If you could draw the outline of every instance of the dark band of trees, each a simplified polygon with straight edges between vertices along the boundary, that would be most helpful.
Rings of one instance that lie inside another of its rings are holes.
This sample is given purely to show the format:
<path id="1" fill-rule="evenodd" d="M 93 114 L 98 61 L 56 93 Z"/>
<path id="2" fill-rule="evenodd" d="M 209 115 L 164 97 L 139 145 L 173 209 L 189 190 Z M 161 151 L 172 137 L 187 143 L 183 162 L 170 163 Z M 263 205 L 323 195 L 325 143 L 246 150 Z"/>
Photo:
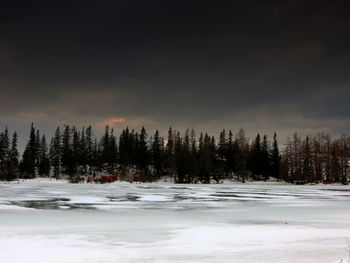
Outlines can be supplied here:
<path id="1" fill-rule="evenodd" d="M 298 184 L 323 182 L 332 183 L 345 183 L 349 182 L 350 135 L 344 135 L 339 138 L 333 139 L 327 133 L 320 133 L 315 136 L 307 136 L 303 139 L 296 133 L 288 139 L 281 153 L 279 149 L 276 132 L 270 142 L 266 135 L 262 136 L 258 134 L 251 144 L 241 128 L 235 135 L 230 131 L 223 130 L 217 140 L 212 136 L 202 133 L 197 137 L 194 130 L 188 130 L 183 134 L 170 128 L 165 140 L 157 130 L 153 136 L 148 136 L 144 127 L 140 132 L 127 128 L 122 131 L 118 140 L 114 130 L 107 126 L 104 135 L 98 140 L 93 134 L 91 126 L 78 130 L 74 127 L 66 125 L 62 130 L 58 127 L 48 147 L 45 135 L 41 136 L 39 131 L 32 124 L 27 145 L 20 160 L 17 148 L 17 133 L 13 134 L 11 139 L 7 127 L 0 135 L 0 180 L 12 180 L 20 178 L 51 177 L 68 176 L 72 179 L 77 178 L 95 177 L 102 174 L 114 175 L 120 180 L 156 181 L 165 176 L 172 179 L 178 183 L 201 183 L 220 182 L 225 179 L 235 179 L 243 182 L 248 179 L 257 180 L 265 180 L 272 178 Z"/>

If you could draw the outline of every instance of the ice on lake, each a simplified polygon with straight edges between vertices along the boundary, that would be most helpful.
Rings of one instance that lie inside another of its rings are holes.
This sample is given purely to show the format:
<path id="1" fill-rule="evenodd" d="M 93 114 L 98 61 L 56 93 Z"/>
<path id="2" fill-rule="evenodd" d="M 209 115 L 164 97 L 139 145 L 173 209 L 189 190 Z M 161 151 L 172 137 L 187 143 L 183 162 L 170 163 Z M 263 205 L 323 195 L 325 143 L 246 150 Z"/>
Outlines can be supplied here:
<path id="1" fill-rule="evenodd" d="M 1 262 L 89 263 L 192 262 L 200 263 L 213 262 L 315 262 L 319 263 L 338 262 L 342 259 L 347 260 L 348 244 L 350 237 L 350 186 L 306 186 L 263 184 L 180 185 L 159 183 L 142 184 L 118 183 L 100 185 L 96 184 L 72 184 L 41 179 L 17 183 L 0 183 L 0 234 Z"/>

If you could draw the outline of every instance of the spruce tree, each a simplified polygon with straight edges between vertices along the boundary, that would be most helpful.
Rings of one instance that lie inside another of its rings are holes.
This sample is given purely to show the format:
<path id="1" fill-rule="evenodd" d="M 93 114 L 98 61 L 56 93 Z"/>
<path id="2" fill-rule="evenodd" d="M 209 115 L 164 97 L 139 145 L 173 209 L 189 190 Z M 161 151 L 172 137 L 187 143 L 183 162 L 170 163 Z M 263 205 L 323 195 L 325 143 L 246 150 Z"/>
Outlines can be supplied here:
<path id="1" fill-rule="evenodd" d="M 194 181 L 192 170 L 192 165 L 194 165 L 192 161 L 191 154 L 191 144 L 190 131 L 187 129 L 185 133 L 185 135 L 183 139 L 183 151 L 184 165 L 185 175 L 184 182 L 186 183 L 190 183 Z"/>
<path id="2" fill-rule="evenodd" d="M 29 140 L 26 146 L 22 157 L 22 161 L 20 165 L 21 171 L 25 179 L 26 178 L 33 178 L 36 176 L 37 164 L 37 144 L 36 135 L 33 123 L 32 122 L 30 131 Z"/>
<path id="3" fill-rule="evenodd" d="M 120 135 L 119 142 L 119 160 L 121 167 L 125 169 L 127 167 L 130 165 L 131 165 L 131 160 L 132 142 L 133 141 L 130 137 L 132 136 L 129 131 L 129 130 L 128 126 L 126 129 L 124 129 Z"/>
<path id="4" fill-rule="evenodd" d="M 18 137 L 16 132 L 14 132 L 12 137 L 10 153 L 10 169 L 9 180 L 12 180 L 18 177 L 19 173 L 19 153 L 17 147 L 17 143 Z"/>
<path id="5" fill-rule="evenodd" d="M 141 132 L 139 136 L 138 148 L 137 161 L 138 166 L 142 173 L 146 176 L 148 176 L 148 169 L 150 162 L 150 154 L 148 149 L 147 140 L 147 136 L 148 136 L 144 127 L 142 127 Z"/>
<path id="6" fill-rule="evenodd" d="M 60 176 L 61 170 L 61 159 L 62 155 L 61 140 L 61 136 L 60 129 L 61 128 L 57 127 L 54 137 L 51 140 L 49 153 L 50 161 L 50 165 L 52 166 L 53 170 L 53 174 L 56 178 Z"/>
<path id="7" fill-rule="evenodd" d="M 248 140 L 245 134 L 245 132 L 242 127 L 236 135 L 235 142 L 237 146 L 237 150 L 236 159 L 237 160 L 236 167 L 237 179 L 242 181 L 244 183 L 247 175 L 247 164 L 249 152 L 249 149 Z"/>
<path id="8" fill-rule="evenodd" d="M 168 175 L 173 175 L 175 171 L 175 163 L 174 148 L 175 144 L 174 135 L 172 128 L 173 127 L 169 127 L 167 141 L 165 152 L 165 163 L 167 170 Z"/>
<path id="9" fill-rule="evenodd" d="M 262 153 L 261 140 L 260 134 L 258 133 L 255 139 L 252 144 L 250 154 L 248 166 L 249 166 L 249 170 L 252 172 L 254 180 L 255 179 L 259 179 L 259 175 L 260 177 L 263 173 Z"/>
<path id="10" fill-rule="evenodd" d="M 213 174 L 213 164 L 212 145 L 212 141 L 209 135 L 207 134 L 204 135 L 201 133 L 199 140 L 198 158 L 199 162 L 199 179 L 202 183 L 209 184 Z"/>
<path id="11" fill-rule="evenodd" d="M 48 155 L 48 148 L 45 135 L 43 135 L 40 141 L 39 156 L 39 162 L 38 173 L 41 177 L 42 176 L 48 177 L 50 174 L 50 163 Z"/>
<path id="12" fill-rule="evenodd" d="M 105 130 L 105 132 L 103 137 L 101 141 L 102 150 L 101 159 L 102 164 L 105 169 L 108 170 L 107 165 L 109 159 L 110 151 L 110 140 L 109 127 L 110 126 L 106 125 Z"/>
<path id="13" fill-rule="evenodd" d="M 162 148 L 163 148 L 162 144 L 163 142 L 162 138 L 161 138 L 158 130 L 155 131 L 157 132 L 155 132 L 152 144 L 152 164 L 156 175 L 156 179 L 158 179 L 162 176 L 163 172 L 163 161 L 164 163 L 163 157 L 163 153 L 164 155 Z"/>
<path id="14" fill-rule="evenodd" d="M 39 169 L 40 161 L 40 134 L 39 130 L 36 130 L 35 145 L 35 161 L 37 169 Z"/>
<path id="15" fill-rule="evenodd" d="M 80 150 L 80 134 L 78 130 L 74 127 L 72 127 L 72 136 L 73 134 L 72 141 L 72 168 L 74 172 L 74 174 L 78 174 L 80 171 L 80 155 L 81 157 Z"/>
<path id="16" fill-rule="evenodd" d="M 192 129 L 190 135 L 190 156 L 189 160 L 190 166 L 190 177 L 191 183 L 196 183 L 198 180 L 199 167 L 198 166 L 198 150 L 196 138 L 196 134 L 194 129 Z"/>
<path id="17" fill-rule="evenodd" d="M 73 152 L 72 147 L 72 141 L 71 130 L 69 125 L 66 125 L 62 136 L 62 155 L 61 159 L 63 172 L 64 174 L 69 176 L 72 177 L 75 175 L 75 168 Z"/>
<path id="18" fill-rule="evenodd" d="M 182 140 L 181 136 L 179 132 L 177 132 L 175 138 L 174 152 L 175 166 L 175 174 L 176 174 L 175 178 L 175 182 L 178 183 L 184 183 L 185 173 L 184 162 L 183 149 Z"/>
<path id="19" fill-rule="evenodd" d="M 10 180 L 11 175 L 8 173 L 10 173 L 9 168 L 10 170 L 10 144 L 9 133 L 7 127 L 6 127 L 4 131 L 0 135 L 0 178 L 4 179 L 5 180 Z"/>
<path id="20" fill-rule="evenodd" d="M 94 164 L 94 148 L 93 137 L 92 126 L 91 128 L 90 124 L 86 130 L 86 164 L 88 165 L 89 169 L 89 174 L 92 175 L 93 168 Z"/>
<path id="21" fill-rule="evenodd" d="M 269 151 L 270 153 L 269 144 L 266 134 L 265 136 L 264 134 L 261 148 L 261 152 L 262 174 L 263 176 L 265 181 L 268 179 L 271 174 L 271 167 Z"/>
<path id="22" fill-rule="evenodd" d="M 231 158 L 231 151 L 230 147 L 232 147 L 231 142 L 232 144 L 232 132 L 231 135 L 230 142 L 226 135 L 226 131 L 224 128 L 220 134 L 218 145 L 216 162 L 218 173 L 222 175 L 220 176 L 225 179 L 230 171 L 229 159 Z"/>
<path id="23" fill-rule="evenodd" d="M 273 144 L 271 152 L 271 173 L 272 177 L 276 178 L 278 180 L 282 180 L 280 172 L 281 160 L 278 145 L 277 139 L 277 135 L 278 134 L 274 133 L 273 140 Z"/>
<path id="24" fill-rule="evenodd" d="M 5 162 L 8 162 L 9 158 L 10 150 L 10 143 L 9 132 L 7 127 L 6 125 L 3 137 L 3 147 L 4 151 L 3 151 Z"/>
<path id="25" fill-rule="evenodd" d="M 96 172 L 101 172 L 102 170 L 102 166 L 101 159 L 102 151 L 100 146 L 97 141 L 97 138 L 95 138 L 92 145 L 93 148 L 92 153 L 92 166 L 93 175 L 96 176 Z"/>
<path id="26" fill-rule="evenodd" d="M 337 151 L 337 146 L 335 141 L 332 146 L 331 157 L 331 166 L 330 168 L 331 178 L 333 182 L 340 182 L 341 180 L 341 167 L 340 162 Z"/>
<path id="27" fill-rule="evenodd" d="M 116 163 L 117 161 L 117 149 L 116 138 L 115 138 L 113 129 L 110 130 L 108 124 L 105 129 L 105 133 L 101 141 L 101 145 L 102 149 L 101 152 L 101 161 L 104 171 L 110 174 L 114 174 L 115 173 L 115 169 L 117 165 Z"/>
<path id="28" fill-rule="evenodd" d="M 118 163 L 117 165 L 118 154 L 118 150 L 116 138 L 114 134 L 114 130 L 112 129 L 110 133 L 109 140 L 109 153 L 107 162 L 110 174 L 114 174 L 116 170 Z"/>
<path id="29" fill-rule="evenodd" d="M 227 169 L 231 176 L 236 172 L 236 159 L 238 152 L 238 147 L 235 142 L 233 138 L 233 134 L 231 130 L 230 130 L 228 135 L 227 148 L 227 156 L 226 154 L 227 162 Z"/>
<path id="30" fill-rule="evenodd" d="M 79 164 L 82 168 L 81 172 L 85 175 L 87 174 L 87 165 L 88 161 L 87 148 L 87 142 L 85 133 L 85 129 L 83 126 L 81 133 L 80 143 L 79 160 Z"/>
<path id="31" fill-rule="evenodd" d="M 140 168 L 139 163 L 139 159 L 140 141 L 140 137 L 139 133 L 132 129 L 130 133 L 129 140 L 129 147 L 128 151 L 130 159 L 130 165 L 135 168 Z"/>
<path id="32" fill-rule="evenodd" d="M 5 179 L 5 157 L 4 140 L 4 134 L 2 131 L 0 134 L 0 179 L 3 180 Z"/>
<path id="33" fill-rule="evenodd" d="M 309 136 L 307 136 L 304 143 L 304 153 L 303 168 L 302 181 L 305 182 L 312 182 L 314 179 L 313 165 L 312 162 L 311 151 L 309 139 Z"/>

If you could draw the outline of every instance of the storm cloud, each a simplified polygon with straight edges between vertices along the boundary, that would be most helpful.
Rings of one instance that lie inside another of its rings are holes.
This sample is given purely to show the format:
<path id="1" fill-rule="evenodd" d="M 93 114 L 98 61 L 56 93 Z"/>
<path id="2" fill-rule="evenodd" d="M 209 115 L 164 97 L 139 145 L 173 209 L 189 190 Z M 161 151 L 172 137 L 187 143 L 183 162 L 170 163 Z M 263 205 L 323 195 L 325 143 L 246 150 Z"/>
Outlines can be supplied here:
<path id="1" fill-rule="evenodd" d="M 91 124 L 101 131 L 106 122 L 118 128 L 128 125 L 137 128 L 144 126 L 151 131 L 158 127 L 164 135 L 170 124 L 178 129 L 194 128 L 216 134 L 221 128 L 234 129 L 244 127 L 251 136 L 259 132 L 270 133 L 277 131 L 282 137 L 296 131 L 311 133 L 324 130 L 335 135 L 350 131 L 350 74 L 350 31 L 349 4 L 345 1 L 241 1 L 37 1 L 8 1 L 0 8 L 0 126 L 8 125 L 25 136 L 31 121 L 51 135 L 55 127 L 67 123 L 78 126 Z"/>

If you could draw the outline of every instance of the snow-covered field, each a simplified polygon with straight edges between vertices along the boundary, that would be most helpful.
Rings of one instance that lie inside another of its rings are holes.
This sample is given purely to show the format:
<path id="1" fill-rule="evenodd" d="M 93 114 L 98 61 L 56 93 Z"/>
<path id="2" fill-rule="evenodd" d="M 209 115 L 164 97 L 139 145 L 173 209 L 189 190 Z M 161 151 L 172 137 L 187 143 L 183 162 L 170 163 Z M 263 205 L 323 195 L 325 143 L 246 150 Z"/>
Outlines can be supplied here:
<path id="1" fill-rule="evenodd" d="M 163 263 L 194 262 L 198 263 L 215 262 L 294 262 L 315 262 L 320 263 L 339 262 L 341 258 L 347 259 L 348 243 L 350 239 L 350 186 L 305 186 L 261 184 L 185 185 L 164 184 L 160 183 L 145 184 L 116 183 L 103 185 L 89 184 L 74 184 L 44 180 L 37 180 L 17 183 L 0 183 L 0 262 L 39 263 L 81 263 L 133 263 L 152 262 Z"/>

